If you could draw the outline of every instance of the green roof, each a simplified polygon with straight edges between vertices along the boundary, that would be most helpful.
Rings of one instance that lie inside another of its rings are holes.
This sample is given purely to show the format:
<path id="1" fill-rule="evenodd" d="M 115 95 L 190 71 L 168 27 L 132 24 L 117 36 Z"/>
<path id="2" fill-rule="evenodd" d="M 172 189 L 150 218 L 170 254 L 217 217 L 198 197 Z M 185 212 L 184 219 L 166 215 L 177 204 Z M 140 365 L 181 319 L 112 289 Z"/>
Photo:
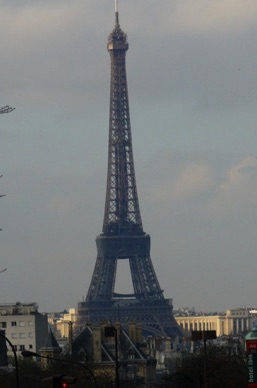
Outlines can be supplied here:
<path id="1" fill-rule="evenodd" d="M 256 339 L 257 341 L 257 327 L 253 327 L 251 331 L 245 336 L 245 340 Z"/>

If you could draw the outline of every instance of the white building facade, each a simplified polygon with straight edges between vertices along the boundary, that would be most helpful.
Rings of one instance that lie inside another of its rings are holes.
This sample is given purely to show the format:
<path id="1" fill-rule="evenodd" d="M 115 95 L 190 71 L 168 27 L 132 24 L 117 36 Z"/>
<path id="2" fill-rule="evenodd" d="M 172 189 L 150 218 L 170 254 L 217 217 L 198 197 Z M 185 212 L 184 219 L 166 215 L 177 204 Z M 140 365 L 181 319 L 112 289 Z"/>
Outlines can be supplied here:
<path id="1" fill-rule="evenodd" d="M 5 335 L 12 344 L 16 352 L 18 357 L 20 356 L 22 351 L 26 349 L 31 351 L 38 352 L 43 345 L 48 333 L 48 327 L 47 314 L 42 314 L 38 312 L 38 307 L 37 303 L 29 303 L 25 304 L 18 302 L 15 304 L 0 304 L 0 330 L 4 330 Z M 14 356 L 10 345 L 6 342 L 8 351 L 7 356 Z"/>
<path id="2" fill-rule="evenodd" d="M 239 308 L 227 310 L 224 315 L 213 315 L 193 316 L 189 316 L 175 317 L 177 322 L 184 332 L 188 333 L 192 331 L 196 331 L 215 330 L 217 337 L 225 335 L 241 335 L 241 334 L 251 330 L 254 322 L 254 318 L 249 309 L 245 308 Z"/>
<path id="3" fill-rule="evenodd" d="M 64 338 L 69 338 L 70 335 L 72 331 L 73 322 L 74 324 L 77 320 L 77 309 L 75 308 L 70 308 L 68 313 L 64 313 L 62 318 L 59 318 L 55 323 L 55 329 L 54 331 L 56 335 L 57 333 L 57 337 Z"/>

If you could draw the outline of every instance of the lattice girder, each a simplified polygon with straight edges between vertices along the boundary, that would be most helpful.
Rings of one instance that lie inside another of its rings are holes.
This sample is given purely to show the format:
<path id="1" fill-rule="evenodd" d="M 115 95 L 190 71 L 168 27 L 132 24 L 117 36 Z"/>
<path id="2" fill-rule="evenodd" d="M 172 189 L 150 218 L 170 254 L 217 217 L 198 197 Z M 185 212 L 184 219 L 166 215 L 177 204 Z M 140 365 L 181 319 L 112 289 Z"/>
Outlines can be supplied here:
<path id="1" fill-rule="evenodd" d="M 127 36 L 120 28 L 116 12 L 116 25 L 109 37 L 107 46 L 111 60 L 109 135 L 107 183 L 104 216 L 102 234 L 96 237 L 97 258 L 86 301 L 79 303 L 77 325 L 83 328 L 84 322 L 99 323 L 104 321 L 113 322 L 120 322 L 125 326 L 133 321 L 142 325 L 143 332 L 160 336 L 174 336 L 181 333 L 173 316 L 173 309 L 171 300 L 165 299 L 154 270 L 150 254 L 150 236 L 144 232 L 141 218 L 137 190 L 133 155 L 126 71 L 126 52 L 128 48 Z M 129 294 L 115 293 L 115 285 L 118 260 L 128 260 L 130 269 L 133 288 L 133 292 Z"/>
<path id="2" fill-rule="evenodd" d="M 110 106 L 109 133 L 109 143 L 107 185 L 105 207 L 105 212 L 103 226 L 103 233 L 117 233 L 122 234 L 139 232 L 141 235 L 143 230 L 137 191 L 134 165 L 130 122 L 129 105 L 127 85 L 125 56 L 128 45 L 124 44 L 121 48 L 115 49 L 115 45 L 112 41 L 112 49 L 109 49 L 111 59 Z"/>

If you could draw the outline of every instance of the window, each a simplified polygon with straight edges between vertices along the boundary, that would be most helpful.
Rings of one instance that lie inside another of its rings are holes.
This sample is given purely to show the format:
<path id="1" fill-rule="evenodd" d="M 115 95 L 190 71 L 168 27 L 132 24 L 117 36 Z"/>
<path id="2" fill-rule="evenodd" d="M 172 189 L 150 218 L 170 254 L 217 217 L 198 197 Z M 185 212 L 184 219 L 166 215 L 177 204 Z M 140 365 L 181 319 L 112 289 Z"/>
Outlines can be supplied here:
<path id="1" fill-rule="evenodd" d="M 29 347 L 29 349 L 33 349 L 33 345 L 30 344 Z"/>
<path id="2" fill-rule="evenodd" d="M 28 321 L 28 326 L 32 326 L 33 324 L 33 322 L 32 321 Z"/>
<path id="3" fill-rule="evenodd" d="M 24 351 L 25 349 L 25 345 L 20 345 L 19 347 L 19 351 Z"/>
<path id="4" fill-rule="evenodd" d="M 17 326 L 17 322 L 16 321 L 12 321 L 11 324 L 12 327 Z"/>
<path id="5" fill-rule="evenodd" d="M 19 321 L 19 325 L 20 327 L 24 327 L 25 326 L 25 322 L 23 321 Z"/>
<path id="6" fill-rule="evenodd" d="M 6 328 L 7 327 L 7 323 L 5 322 L 0 322 L 0 328 Z"/>
<path id="7" fill-rule="evenodd" d="M 25 333 L 19 333 L 19 337 L 20 339 L 24 339 L 25 337 Z"/>
<path id="8" fill-rule="evenodd" d="M 29 334 L 28 332 L 28 337 L 31 338 L 33 338 L 33 334 L 30 332 Z"/>
<path id="9" fill-rule="evenodd" d="M 17 333 L 12 333 L 11 336 L 12 339 L 16 339 L 17 337 Z"/>
<path id="10" fill-rule="evenodd" d="M 13 345 L 14 350 L 17 351 L 17 345 Z"/>
<path id="11" fill-rule="evenodd" d="M 237 332 L 237 323 L 236 319 L 233 319 L 233 334 L 236 334 Z"/>
<path id="12" fill-rule="evenodd" d="M 225 332 L 225 323 L 226 322 L 222 321 L 221 326 L 222 327 L 221 330 L 223 336 Z"/>

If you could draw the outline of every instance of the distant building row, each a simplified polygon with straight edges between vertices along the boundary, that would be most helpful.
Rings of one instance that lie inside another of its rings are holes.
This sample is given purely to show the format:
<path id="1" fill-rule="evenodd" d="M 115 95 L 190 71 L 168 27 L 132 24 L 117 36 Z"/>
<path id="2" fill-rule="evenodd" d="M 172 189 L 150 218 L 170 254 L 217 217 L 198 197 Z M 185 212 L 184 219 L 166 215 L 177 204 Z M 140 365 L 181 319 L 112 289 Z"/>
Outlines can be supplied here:
<path id="1" fill-rule="evenodd" d="M 4 304 L 0 305 L 0 330 L 4 330 L 6 337 L 11 341 L 19 357 L 24 349 L 39 352 L 43 346 L 48 335 L 48 328 L 51 327 L 60 347 L 65 351 L 70 352 L 79 333 L 74 330 L 77 317 L 76 309 L 70 309 L 66 314 L 43 314 L 38 312 L 38 305 L 34 303 L 23 304 L 19 302 L 15 304 Z M 257 320 L 257 313 L 246 308 L 229 309 L 223 314 L 206 315 L 176 316 L 176 319 L 183 332 L 186 337 L 190 338 L 190 332 L 194 330 L 215 330 L 218 337 L 231 335 L 236 336 L 251 330 Z M 165 353 L 169 353 L 173 350 L 180 350 L 181 341 L 174 342 L 161 339 L 146 339 L 149 349 L 152 349 L 151 356 L 162 359 L 162 349 L 165 349 Z M 13 355 L 8 345 L 8 355 Z"/>
<path id="2" fill-rule="evenodd" d="M 231 335 L 236 336 L 251 330 L 256 320 L 256 314 L 253 314 L 249 309 L 245 308 L 240 308 L 234 309 L 227 310 L 225 314 L 205 315 L 197 316 L 199 315 L 187 316 L 177 316 L 175 317 L 179 325 L 182 329 L 185 334 L 192 332 L 190 331 L 209 330 L 215 330 L 217 337 L 223 336 L 227 336 Z"/>

